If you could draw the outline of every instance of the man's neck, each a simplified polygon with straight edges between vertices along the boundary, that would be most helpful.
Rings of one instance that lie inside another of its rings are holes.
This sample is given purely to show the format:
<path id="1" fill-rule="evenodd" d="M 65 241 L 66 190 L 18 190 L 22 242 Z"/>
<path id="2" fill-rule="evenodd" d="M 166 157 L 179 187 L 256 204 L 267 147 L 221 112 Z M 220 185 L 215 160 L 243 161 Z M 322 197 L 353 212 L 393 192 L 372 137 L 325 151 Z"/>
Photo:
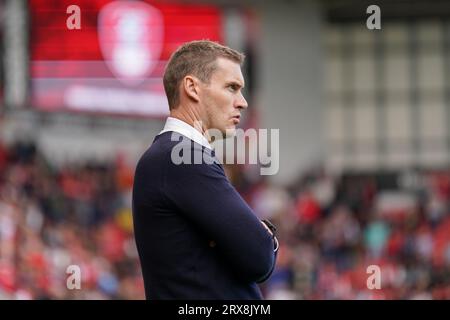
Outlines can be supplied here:
<path id="1" fill-rule="evenodd" d="M 178 106 L 177 108 L 170 111 L 170 115 L 168 116 L 175 118 L 184 122 L 195 128 L 198 131 L 210 142 L 209 135 L 207 134 L 207 130 L 205 124 L 201 121 L 199 115 L 195 113 L 197 112 L 192 111 L 192 108 L 183 108 L 182 106 Z"/>

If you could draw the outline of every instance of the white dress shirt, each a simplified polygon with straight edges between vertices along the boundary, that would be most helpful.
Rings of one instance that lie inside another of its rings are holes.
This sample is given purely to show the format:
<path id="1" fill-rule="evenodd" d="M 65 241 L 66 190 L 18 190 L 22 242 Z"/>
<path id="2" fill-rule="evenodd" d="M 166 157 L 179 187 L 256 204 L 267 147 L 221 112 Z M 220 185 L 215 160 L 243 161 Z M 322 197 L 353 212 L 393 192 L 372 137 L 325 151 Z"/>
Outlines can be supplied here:
<path id="1" fill-rule="evenodd" d="M 172 117 L 168 117 L 166 121 L 165 125 L 163 129 L 159 134 L 170 131 L 176 132 L 186 137 L 195 142 L 212 150 L 213 149 L 206 138 L 196 129 L 190 125 L 183 121 Z"/>

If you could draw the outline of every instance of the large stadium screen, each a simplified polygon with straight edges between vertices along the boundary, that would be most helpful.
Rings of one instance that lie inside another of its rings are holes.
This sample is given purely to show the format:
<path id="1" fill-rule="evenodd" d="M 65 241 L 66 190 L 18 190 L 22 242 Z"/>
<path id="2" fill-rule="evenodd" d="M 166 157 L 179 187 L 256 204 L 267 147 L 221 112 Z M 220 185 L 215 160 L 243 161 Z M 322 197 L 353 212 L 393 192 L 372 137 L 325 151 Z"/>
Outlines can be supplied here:
<path id="1" fill-rule="evenodd" d="M 47 0 L 31 0 L 30 5 L 30 43 L 31 103 L 33 107 L 47 111 L 69 111 L 136 116 L 163 117 L 168 114 L 168 107 L 163 87 L 162 78 L 165 66 L 172 52 L 183 42 L 198 39 L 208 39 L 222 42 L 222 14 L 220 8 L 210 5 L 178 4 L 152 1 L 98 0 L 75 1 Z"/>

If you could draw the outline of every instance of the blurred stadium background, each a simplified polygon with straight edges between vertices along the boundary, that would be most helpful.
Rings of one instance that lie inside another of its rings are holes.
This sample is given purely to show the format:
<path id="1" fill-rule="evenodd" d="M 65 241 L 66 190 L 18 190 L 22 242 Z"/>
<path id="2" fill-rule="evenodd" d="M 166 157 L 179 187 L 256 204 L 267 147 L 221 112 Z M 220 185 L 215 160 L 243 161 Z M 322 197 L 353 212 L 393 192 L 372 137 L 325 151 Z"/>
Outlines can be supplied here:
<path id="1" fill-rule="evenodd" d="M 280 172 L 273 176 L 261 176 L 254 166 L 237 165 L 225 167 L 231 180 L 259 217 L 271 219 L 278 227 L 281 246 L 277 267 L 270 279 L 261 286 L 267 299 L 450 299 L 450 4 L 446 1 L 318 1 L 306 0 L 266 1 L 127 1 L 93 0 L 1 0 L 0 4 L 1 36 L 0 99 L 0 299 L 144 299 L 144 290 L 132 231 L 131 192 L 135 162 L 163 126 L 167 111 L 161 78 L 167 58 L 181 42 L 206 38 L 219 41 L 246 53 L 245 77 L 250 108 L 244 116 L 243 128 L 280 128 Z M 71 264 L 81 266 L 82 290 L 66 289 L 66 267 Z M 381 30 L 366 29 L 367 7 L 376 3 L 381 9 Z M 381 290 L 369 290 L 366 285 L 368 265 L 381 266 Z M 81 8 L 81 30 L 68 30 L 66 8 L 75 4 Z M 136 7 L 142 15 L 129 10 Z"/>

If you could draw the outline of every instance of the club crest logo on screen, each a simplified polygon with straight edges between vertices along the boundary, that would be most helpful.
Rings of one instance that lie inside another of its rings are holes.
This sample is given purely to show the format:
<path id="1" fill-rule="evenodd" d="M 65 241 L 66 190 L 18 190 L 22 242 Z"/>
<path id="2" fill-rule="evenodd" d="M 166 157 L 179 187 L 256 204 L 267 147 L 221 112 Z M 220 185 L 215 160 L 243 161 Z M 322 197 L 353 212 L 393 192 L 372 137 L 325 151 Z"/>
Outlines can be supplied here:
<path id="1" fill-rule="evenodd" d="M 143 2 L 115 1 L 108 4 L 101 9 L 98 19 L 98 34 L 100 47 L 106 62 L 112 73 L 121 81 L 127 85 L 133 86 L 138 85 L 144 81 L 154 68 L 160 57 L 163 40 L 163 16 L 159 10 Z"/>

